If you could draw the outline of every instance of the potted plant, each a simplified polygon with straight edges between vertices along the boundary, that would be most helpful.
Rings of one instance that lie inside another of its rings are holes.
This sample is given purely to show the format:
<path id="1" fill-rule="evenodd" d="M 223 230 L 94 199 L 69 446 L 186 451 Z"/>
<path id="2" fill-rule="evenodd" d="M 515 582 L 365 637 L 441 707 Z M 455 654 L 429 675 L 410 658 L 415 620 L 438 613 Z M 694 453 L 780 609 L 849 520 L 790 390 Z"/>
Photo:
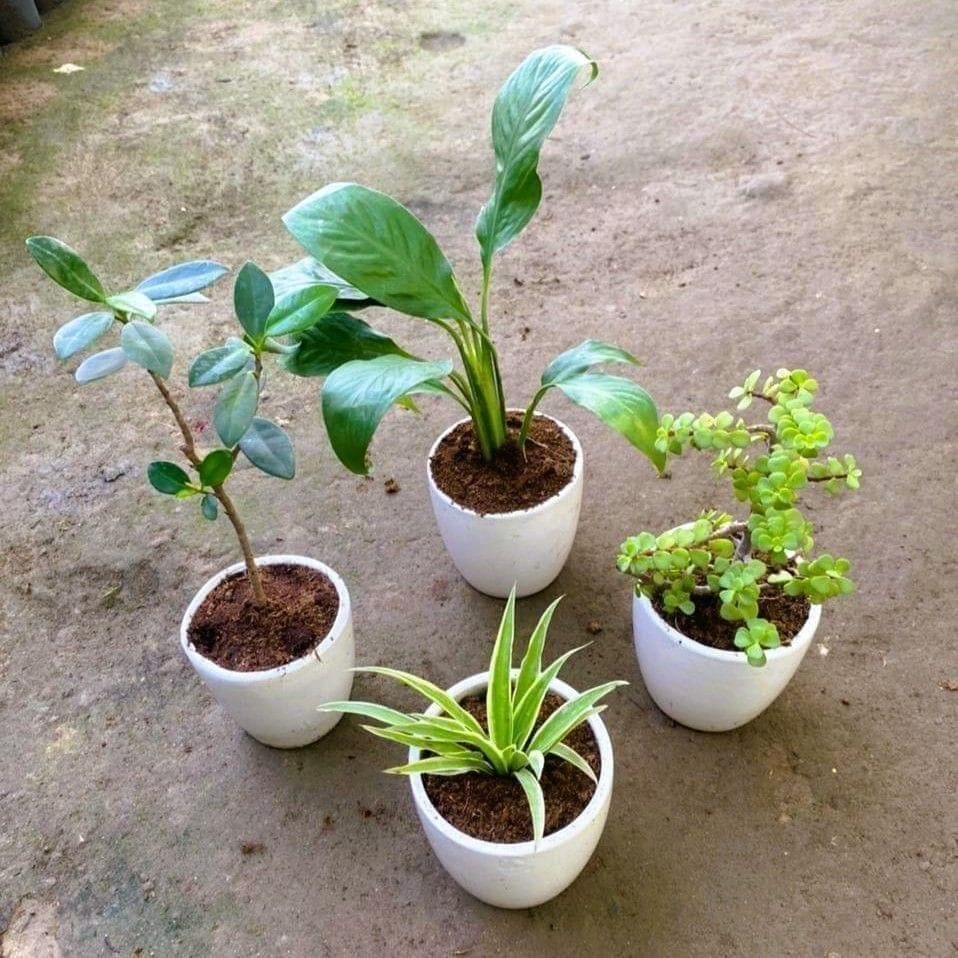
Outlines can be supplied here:
<path id="1" fill-rule="evenodd" d="M 734 496 L 749 507 L 748 517 L 740 521 L 725 513 L 705 511 L 697 519 L 657 535 L 645 531 L 626 540 L 619 549 L 618 570 L 636 579 L 633 607 L 634 642 L 643 678 L 652 698 L 663 711 L 681 724 L 704 731 L 725 731 L 746 723 L 766 709 L 787 685 L 808 649 L 818 625 L 823 601 L 852 592 L 848 559 L 812 554 L 812 525 L 798 508 L 801 492 L 808 484 L 821 484 L 827 492 L 858 488 L 861 472 L 853 456 L 826 456 L 834 432 L 827 418 L 812 408 L 819 384 L 804 371 L 781 369 L 759 388 L 760 372 L 756 371 L 729 394 L 743 410 L 756 399 L 768 405 L 767 421 L 750 425 L 731 413 L 663 415 L 656 442 L 659 451 L 679 455 L 689 448 L 714 452 L 714 471 L 731 479 Z"/>
<path id="2" fill-rule="evenodd" d="M 559 599 L 546 609 L 530 638 L 519 668 L 512 669 L 515 617 L 515 590 L 506 604 L 487 672 L 469 677 L 446 691 L 421 678 L 383 667 L 359 670 L 396 678 L 432 703 L 425 712 L 408 714 L 369 702 L 329 702 L 322 709 L 354 713 L 383 724 L 363 727 L 373 734 L 409 747 L 408 762 L 386 771 L 410 776 L 414 803 L 432 850 L 453 878 L 476 898 L 503 908 L 524 908 L 543 903 L 561 892 L 578 876 L 596 847 L 607 817 L 613 781 L 613 750 L 597 702 L 624 682 L 613 681 L 579 693 L 557 678 L 562 665 L 577 649 L 571 650 L 543 669 L 542 656 L 549 625 Z"/>
<path id="3" fill-rule="evenodd" d="M 466 302 L 450 264 L 425 226 L 396 199 L 354 183 L 332 183 L 301 202 L 284 216 L 285 225 L 311 256 L 277 275 L 285 294 L 303 301 L 333 285 L 346 309 L 378 304 L 433 323 L 451 339 L 461 366 L 448 359 L 428 361 L 413 355 L 348 312 L 334 311 L 298 337 L 299 349 L 286 360 L 287 369 L 304 376 L 327 376 L 322 391 L 322 414 L 333 449 L 350 471 L 366 474 L 368 446 L 384 414 L 395 403 L 409 404 L 416 393 L 440 394 L 460 404 L 467 417 L 446 430 L 431 448 L 427 470 L 431 499 L 443 539 L 459 571 L 477 590 L 504 598 L 515 582 L 520 597 L 543 589 L 558 575 L 572 546 L 582 495 L 583 455 L 576 437 L 560 421 L 536 412 L 541 400 L 553 387 L 598 416 L 662 468 L 664 457 L 654 446 L 658 417 L 649 394 L 628 379 L 591 371 L 602 363 L 639 364 L 629 351 L 590 339 L 554 358 L 542 374 L 539 387 L 524 410 L 507 405 L 490 320 L 490 294 L 494 257 L 528 225 L 541 200 L 541 184 L 537 171 L 541 147 L 557 121 L 575 79 L 584 68 L 594 78 L 597 65 L 569 46 L 552 46 L 532 53 L 510 76 L 496 98 L 491 120 L 497 170 L 492 195 L 479 214 L 476 227 L 482 270 L 482 287 L 477 311 Z"/>
<path id="4" fill-rule="evenodd" d="M 53 337 L 56 354 L 62 361 L 92 347 L 108 332 L 119 329 L 119 345 L 92 353 L 75 370 L 76 381 L 84 384 L 104 378 L 131 363 L 145 370 L 177 424 L 185 468 L 171 461 L 151 462 L 146 475 L 155 490 L 179 500 L 195 499 L 204 518 L 212 521 L 224 512 L 238 540 L 243 560 L 212 577 L 193 598 L 181 622 L 180 641 L 186 656 L 222 706 L 248 733 L 269 746 L 290 747 L 305 745 L 326 733 L 336 723 L 336 716 L 316 712 L 320 703 L 350 695 L 354 649 L 350 598 L 344 583 L 332 569 L 312 558 L 287 555 L 254 556 L 248 533 L 227 487 L 240 455 L 267 475 L 291 480 L 295 471 L 294 449 L 288 436 L 277 423 L 257 415 L 265 355 L 283 351 L 276 338 L 304 321 L 288 311 L 275 309 L 270 279 L 251 262 L 238 273 L 234 289 L 234 304 L 242 335 L 199 355 L 189 368 L 189 384 L 196 387 L 225 383 L 214 406 L 213 421 L 219 444 L 210 451 L 201 451 L 198 432 L 185 415 L 168 382 L 174 362 L 173 345 L 155 322 L 159 307 L 169 303 L 205 301 L 200 292 L 228 271 L 211 260 L 182 263 L 147 278 L 133 289 L 111 295 L 79 254 L 53 237 L 34 236 L 26 244 L 35 261 L 58 285 L 96 307 L 62 326 Z"/>

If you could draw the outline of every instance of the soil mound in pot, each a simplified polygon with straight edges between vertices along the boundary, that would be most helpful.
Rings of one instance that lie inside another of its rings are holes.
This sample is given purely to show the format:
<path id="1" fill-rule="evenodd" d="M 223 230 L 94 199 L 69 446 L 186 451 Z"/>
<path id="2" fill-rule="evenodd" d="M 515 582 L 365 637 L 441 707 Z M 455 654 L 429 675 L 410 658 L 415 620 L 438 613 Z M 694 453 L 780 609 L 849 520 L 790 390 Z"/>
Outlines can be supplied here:
<path id="1" fill-rule="evenodd" d="M 521 416 L 512 412 L 507 419 L 511 438 L 489 464 L 482 459 L 471 422 L 459 424 L 439 444 L 430 462 L 431 474 L 438 488 L 458 504 L 479 514 L 505 513 L 534 507 L 557 495 L 573 478 L 576 454 L 570 439 L 555 422 L 545 417 L 535 416 L 531 426 L 524 457 L 515 441 L 522 423 Z"/>
<path id="2" fill-rule="evenodd" d="M 533 840 L 532 822 L 526 797 L 518 781 L 513 776 L 497 776 L 471 772 L 456 776 L 423 776 L 425 791 L 436 809 L 449 824 L 474 838 L 499 843 L 519 843 Z M 595 790 L 595 784 L 583 773 L 568 763 L 553 756 L 547 756 L 540 781 L 545 799 L 545 835 L 551 834 L 572 823 L 587 806 Z M 601 767 L 599 746 L 587 722 L 569 734 L 564 741 L 587 761 L 598 778 Z M 461 701 L 461 705 L 486 728 L 486 710 L 484 697 L 470 696 Z M 556 694 L 549 692 L 540 711 L 537 727 L 566 700 Z"/>
<path id="3" fill-rule="evenodd" d="M 697 642 L 717 650 L 742 652 L 734 644 L 734 637 L 742 622 L 730 622 L 720 617 L 721 600 L 716 594 L 694 597 L 696 611 L 690 617 L 680 612 L 669 613 L 665 611 L 659 596 L 653 598 L 652 603 L 659 616 L 678 631 Z M 789 596 L 777 589 L 761 595 L 759 599 L 759 615 L 777 626 L 782 646 L 788 645 L 804 625 L 808 617 L 810 604 L 804 596 Z"/>
<path id="4" fill-rule="evenodd" d="M 335 620 L 339 606 L 338 592 L 332 581 L 317 569 L 291 564 L 273 564 L 260 566 L 264 590 L 271 601 L 262 608 L 255 604 L 247 575 L 242 571 L 226 578 L 213 589 L 200 605 L 190 624 L 188 637 L 200 654 L 224 668 L 241 672 L 260 671 L 287 664 L 309 653 L 325 639 Z"/>

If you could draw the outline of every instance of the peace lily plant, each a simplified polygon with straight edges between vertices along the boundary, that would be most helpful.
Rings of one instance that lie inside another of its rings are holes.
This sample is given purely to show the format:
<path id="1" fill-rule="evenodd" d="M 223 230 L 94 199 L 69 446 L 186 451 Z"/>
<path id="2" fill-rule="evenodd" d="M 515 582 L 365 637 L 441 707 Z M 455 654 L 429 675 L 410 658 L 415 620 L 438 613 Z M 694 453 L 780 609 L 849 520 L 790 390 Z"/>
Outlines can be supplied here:
<path id="1" fill-rule="evenodd" d="M 477 309 L 467 303 L 449 262 L 428 230 L 408 209 L 384 193 L 353 183 L 332 183 L 301 202 L 284 216 L 285 225 L 311 256 L 273 275 L 283 296 L 301 303 L 306 311 L 314 298 L 323 313 L 334 296 L 346 310 L 376 304 L 431 322 L 450 337 L 461 367 L 449 359 L 429 361 L 414 356 L 349 312 L 336 309 L 298 337 L 298 349 L 286 361 L 287 369 L 305 376 L 327 376 L 322 393 L 322 409 L 328 435 L 337 456 L 352 472 L 368 472 L 367 450 L 381 418 L 395 402 L 409 404 L 416 393 L 436 393 L 453 399 L 468 413 L 482 459 L 490 462 L 508 442 L 524 448 L 537 405 L 555 387 L 631 441 L 661 470 L 665 455 L 654 445 L 658 420 L 654 403 L 643 389 L 625 378 L 594 372 L 593 367 L 607 362 L 638 364 L 631 352 L 590 339 L 556 357 L 545 369 L 538 389 L 524 409 L 518 434 L 510 435 L 498 353 L 490 323 L 490 296 L 495 255 L 511 243 L 531 220 L 540 203 L 542 187 L 537 169 L 542 145 L 556 123 L 577 76 L 585 70 L 590 80 L 598 74 L 595 62 L 569 46 L 551 46 L 532 53 L 508 79 L 497 96 L 491 119 L 497 170 L 492 195 L 479 214 L 476 226 L 482 272 L 482 285 Z"/>

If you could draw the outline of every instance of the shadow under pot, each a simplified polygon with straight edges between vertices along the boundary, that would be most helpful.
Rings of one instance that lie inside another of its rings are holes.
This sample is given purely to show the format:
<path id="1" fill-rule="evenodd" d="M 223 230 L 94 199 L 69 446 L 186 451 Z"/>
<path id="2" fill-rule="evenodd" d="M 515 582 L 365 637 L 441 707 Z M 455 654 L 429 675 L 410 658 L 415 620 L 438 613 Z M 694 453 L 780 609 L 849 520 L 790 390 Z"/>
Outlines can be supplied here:
<path id="1" fill-rule="evenodd" d="M 329 701 L 349 699 L 353 680 L 354 642 L 351 602 L 345 583 L 333 569 L 314 559 L 293 555 L 271 555 L 256 558 L 257 566 L 264 571 L 264 590 L 278 592 L 277 583 L 306 603 L 309 618 L 293 619 L 274 629 L 265 622 L 250 634 L 250 619 L 263 614 L 243 605 L 243 595 L 228 595 L 242 586 L 249 593 L 244 563 L 233 564 L 208 580 L 191 601 L 181 621 L 180 644 L 187 658 L 220 705 L 250 735 L 265 745 L 281 748 L 306 746 L 329 732 L 341 718 L 341 713 L 318 712 L 318 706 Z M 244 630 L 242 642 L 231 635 L 215 635 L 211 620 L 217 625 L 239 620 Z M 294 653 L 275 647 L 278 635 Z M 213 617 L 211 607 L 222 601 L 225 607 Z M 296 643 L 304 643 L 309 647 L 301 652 Z M 268 634 L 272 644 L 258 641 Z M 268 666 L 278 658 L 282 664 Z"/>
<path id="2" fill-rule="evenodd" d="M 515 583 L 517 596 L 523 597 L 543 590 L 555 580 L 566 562 L 576 534 L 583 493 L 583 452 L 577 437 L 564 423 L 538 413 L 534 418 L 525 459 L 515 446 L 492 465 L 483 463 L 474 445 L 470 420 L 461 420 L 439 436 L 428 455 L 427 474 L 431 501 L 443 542 L 459 572 L 473 588 L 492 597 L 506 598 Z M 517 429 L 521 419 L 517 413 L 509 413 L 510 429 Z"/>
<path id="3" fill-rule="evenodd" d="M 787 645 L 765 650 L 766 664 L 758 667 L 750 665 L 744 652 L 712 648 L 685 635 L 663 619 L 646 596 L 635 594 L 633 598 L 633 634 L 636 653 L 644 684 L 655 703 L 664 713 L 680 724 L 699 731 L 720 732 L 740 727 L 755 718 L 769 707 L 786 687 L 807 653 L 820 621 L 821 605 L 810 605 L 806 622 Z"/>
<path id="4" fill-rule="evenodd" d="M 411 775 L 410 781 L 415 807 L 432 850 L 452 878 L 469 893 L 484 902 L 501 908 L 520 909 L 542 904 L 565 890 L 579 875 L 593 854 L 605 826 L 610 804 L 613 782 L 613 749 L 606 727 L 598 715 L 592 715 L 586 726 L 594 738 L 599 760 L 598 782 L 583 809 L 570 823 L 543 837 L 537 844 L 531 840 L 509 843 L 478 839 L 455 827 L 437 809 L 429 795 L 422 775 Z M 448 694 L 457 701 L 484 694 L 488 683 L 488 671 L 465 679 L 448 689 Z M 566 701 L 578 693 L 562 680 L 554 679 L 549 686 L 549 691 Z M 422 756 L 418 748 L 410 748 L 408 761 L 415 762 Z M 431 716 L 441 714 L 437 705 L 431 705 L 426 714 Z M 546 790 L 545 801 L 548 810 L 551 796 Z"/>

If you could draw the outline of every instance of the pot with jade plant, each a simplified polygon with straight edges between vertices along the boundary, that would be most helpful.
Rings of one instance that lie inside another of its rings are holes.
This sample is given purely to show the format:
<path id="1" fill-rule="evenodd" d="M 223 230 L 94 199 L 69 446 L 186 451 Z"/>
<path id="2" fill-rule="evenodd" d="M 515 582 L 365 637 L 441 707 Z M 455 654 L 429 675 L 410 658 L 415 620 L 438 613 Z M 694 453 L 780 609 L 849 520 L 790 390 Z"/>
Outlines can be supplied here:
<path id="1" fill-rule="evenodd" d="M 606 822 L 613 784 L 613 751 L 597 702 L 624 682 L 613 681 L 579 693 L 557 677 L 574 648 L 543 669 L 542 656 L 549 625 L 559 599 L 550 605 L 537 624 L 518 669 L 512 669 L 515 617 L 515 591 L 507 602 L 487 671 L 463 680 L 446 691 L 416 676 L 386 668 L 362 669 L 402 681 L 431 703 L 425 712 L 406 714 L 389 707 L 363 702 L 330 703 L 322 708 L 349 712 L 380 722 L 379 726 L 364 726 L 370 733 L 409 748 L 408 763 L 386 770 L 410 777 L 414 804 L 432 849 L 451 876 L 466 890 L 484 902 L 503 908 L 528 908 L 553 898 L 574 881 L 593 854 Z"/>
<path id="2" fill-rule="evenodd" d="M 495 101 L 491 122 L 497 172 L 491 197 L 479 213 L 476 229 L 483 278 L 477 308 L 467 303 L 450 264 L 430 232 L 409 210 L 387 195 L 354 183 L 333 183 L 304 200 L 286 214 L 283 222 L 311 256 L 274 275 L 285 296 L 306 302 L 335 288 L 341 307 L 296 337 L 297 350 L 284 360 L 288 369 L 303 376 L 324 376 L 322 411 L 331 445 L 347 468 L 362 475 L 368 471 L 367 449 L 382 418 L 393 404 L 411 405 L 417 393 L 437 394 L 458 403 L 468 416 L 443 433 L 429 455 L 427 473 L 432 502 L 443 539 L 457 567 L 474 588 L 504 598 L 514 584 L 520 597 L 543 589 L 559 574 L 573 543 L 582 495 L 583 461 L 579 443 L 565 425 L 536 411 L 543 398 L 554 388 L 616 430 L 661 468 L 665 457 L 654 445 L 658 420 L 654 402 L 644 390 L 628 379 L 593 371 L 605 363 L 639 364 L 631 352 L 590 338 L 549 362 L 529 404 L 517 409 L 507 404 L 489 312 L 494 256 L 514 240 L 532 218 L 540 202 L 539 155 L 580 72 L 596 76 L 595 62 L 569 46 L 552 46 L 532 53 L 506 81 Z M 415 356 L 353 314 L 358 307 L 380 305 L 433 324 L 450 338 L 459 364 L 450 359 L 429 360 Z"/>
<path id="3" fill-rule="evenodd" d="M 257 414 L 265 374 L 264 358 L 283 349 L 278 339 L 301 321 L 294 313 L 276 308 L 270 278 L 250 262 L 238 274 L 234 289 L 234 307 L 241 329 L 222 346 L 202 352 L 189 367 L 188 381 L 191 388 L 223 384 L 213 410 L 214 435 L 211 444 L 184 411 L 170 380 L 174 364 L 174 345 L 156 322 L 161 307 L 174 303 L 206 301 L 200 292 L 228 271 L 212 260 L 184 263 L 149 277 L 134 288 L 111 295 L 77 252 L 52 237 L 34 236 L 26 244 L 37 264 L 62 288 L 93 305 L 92 310 L 64 324 L 54 336 L 54 349 L 62 361 L 98 345 L 106 335 L 119 332 L 118 345 L 89 354 L 75 370 L 75 379 L 85 385 L 133 366 L 148 376 L 175 423 L 182 462 L 156 461 L 149 464 L 146 475 L 154 489 L 175 499 L 195 502 L 202 517 L 213 522 L 223 513 L 234 531 L 243 560 L 212 577 L 193 598 L 181 622 L 180 639 L 184 653 L 221 705 L 251 735 L 269 746 L 290 747 L 305 745 L 325 734 L 336 722 L 336 715 L 317 712 L 319 704 L 350 695 L 354 649 L 350 600 L 345 584 L 332 569 L 310 558 L 286 555 L 255 556 L 247 530 L 229 490 L 243 460 L 270 476 L 289 480 L 296 470 L 291 439 L 278 424 Z"/>
<path id="4" fill-rule="evenodd" d="M 705 731 L 724 731 L 743 725 L 767 709 L 791 680 L 813 640 L 824 601 L 852 592 L 848 559 L 813 553 L 812 525 L 798 507 L 803 489 L 819 484 L 829 493 L 858 488 L 861 471 L 852 455 L 826 455 L 834 432 L 826 416 L 812 409 L 819 384 L 804 370 L 781 370 L 759 387 L 760 372 L 754 372 L 729 394 L 741 411 L 757 400 L 767 408 L 767 421 L 750 424 L 732 413 L 663 415 L 656 442 L 660 451 L 678 456 L 688 449 L 712 451 L 716 474 L 730 478 L 734 497 L 748 506 L 746 519 L 712 511 L 658 535 L 645 531 L 626 540 L 619 549 L 618 569 L 636 580 L 633 608 L 634 642 L 642 675 L 651 697 L 664 712 L 683 725 Z"/>

